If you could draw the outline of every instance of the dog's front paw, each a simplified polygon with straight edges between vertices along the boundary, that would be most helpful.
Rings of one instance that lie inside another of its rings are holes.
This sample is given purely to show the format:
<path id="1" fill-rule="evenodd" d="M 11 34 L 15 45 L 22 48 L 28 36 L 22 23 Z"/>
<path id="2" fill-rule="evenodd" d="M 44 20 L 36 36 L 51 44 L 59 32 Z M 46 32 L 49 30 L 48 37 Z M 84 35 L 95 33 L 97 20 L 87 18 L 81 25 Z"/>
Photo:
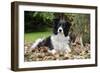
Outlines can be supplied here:
<path id="1" fill-rule="evenodd" d="M 67 48 L 65 51 L 66 54 L 67 52 L 67 54 L 71 52 L 71 48 Z"/>
<path id="2" fill-rule="evenodd" d="M 55 54 L 58 52 L 54 49 L 53 50 L 49 50 L 50 53 Z"/>

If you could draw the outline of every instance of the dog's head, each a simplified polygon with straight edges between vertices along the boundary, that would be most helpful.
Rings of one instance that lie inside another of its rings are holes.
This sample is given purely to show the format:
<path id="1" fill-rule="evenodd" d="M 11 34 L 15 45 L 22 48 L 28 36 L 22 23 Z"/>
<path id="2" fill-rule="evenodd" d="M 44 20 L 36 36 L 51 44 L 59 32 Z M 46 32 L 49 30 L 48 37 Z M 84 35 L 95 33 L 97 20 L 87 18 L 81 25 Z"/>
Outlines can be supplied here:
<path id="1" fill-rule="evenodd" d="M 55 19 L 53 23 L 54 26 L 53 31 L 53 32 L 55 35 L 60 34 L 64 35 L 66 37 L 68 35 L 71 24 L 72 23 L 68 23 L 70 22 L 63 20 L 65 19 L 61 20 L 63 19 Z"/>

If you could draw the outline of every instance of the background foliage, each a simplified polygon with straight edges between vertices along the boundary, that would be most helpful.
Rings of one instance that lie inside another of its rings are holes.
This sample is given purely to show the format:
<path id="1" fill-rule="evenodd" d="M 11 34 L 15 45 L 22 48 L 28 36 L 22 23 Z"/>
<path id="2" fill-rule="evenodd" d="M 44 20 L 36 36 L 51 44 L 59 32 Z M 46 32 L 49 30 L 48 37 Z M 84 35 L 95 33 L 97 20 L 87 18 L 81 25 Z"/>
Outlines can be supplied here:
<path id="1" fill-rule="evenodd" d="M 52 22 L 52 21 L 54 17 L 53 13 L 45 12 L 35 12 L 25 11 L 25 32 L 31 32 L 44 31 L 49 30 L 47 29 L 51 28 L 52 24 L 51 26 Z"/>
<path id="2" fill-rule="evenodd" d="M 52 28 L 53 24 L 52 26 L 53 20 L 53 19 L 58 18 L 59 18 L 61 13 L 46 12 L 39 12 L 29 11 L 25 11 L 24 14 L 25 20 L 24 18 L 25 24 L 25 34 L 27 34 L 31 33 L 32 34 L 33 33 L 35 37 L 34 31 L 35 32 L 46 32 L 46 34 L 48 30 L 48 34 L 46 35 L 49 35 L 49 32 L 53 31 L 52 30 Z M 90 15 L 88 14 L 72 13 L 64 13 L 63 15 L 67 21 L 71 22 L 72 23 L 71 30 L 72 28 L 71 32 L 72 31 L 76 34 L 82 34 L 83 36 L 82 35 L 83 41 L 84 42 L 90 43 Z M 30 38 L 28 37 L 25 38 L 28 40 L 27 38 Z"/>

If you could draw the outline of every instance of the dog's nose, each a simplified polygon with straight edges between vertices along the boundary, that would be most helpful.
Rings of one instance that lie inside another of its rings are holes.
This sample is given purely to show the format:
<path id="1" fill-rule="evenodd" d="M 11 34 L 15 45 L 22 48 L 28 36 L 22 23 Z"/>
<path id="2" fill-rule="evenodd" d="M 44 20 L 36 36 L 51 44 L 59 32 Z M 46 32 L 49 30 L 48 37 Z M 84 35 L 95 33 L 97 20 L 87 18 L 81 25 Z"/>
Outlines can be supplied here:
<path id="1" fill-rule="evenodd" d="M 59 32 L 62 32 L 61 28 L 60 30 L 59 28 Z"/>

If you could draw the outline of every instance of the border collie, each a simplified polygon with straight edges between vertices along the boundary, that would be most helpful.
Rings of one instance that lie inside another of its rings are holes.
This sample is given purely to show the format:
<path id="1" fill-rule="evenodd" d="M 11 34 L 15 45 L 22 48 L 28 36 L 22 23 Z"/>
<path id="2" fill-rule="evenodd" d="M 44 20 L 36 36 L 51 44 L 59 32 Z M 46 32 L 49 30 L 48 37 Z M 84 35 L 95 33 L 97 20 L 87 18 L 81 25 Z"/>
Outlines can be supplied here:
<path id="1" fill-rule="evenodd" d="M 52 52 L 53 54 L 57 52 L 61 52 L 59 51 L 64 52 L 66 52 L 67 53 L 71 51 L 69 44 L 70 44 L 69 30 L 70 30 L 71 23 L 68 22 L 63 19 L 54 19 L 53 26 L 54 26 L 53 29 L 53 34 L 50 36 L 44 39 L 40 39 L 36 40 L 36 42 L 30 47 L 33 48 L 44 46 L 48 47 L 48 51 Z"/>

